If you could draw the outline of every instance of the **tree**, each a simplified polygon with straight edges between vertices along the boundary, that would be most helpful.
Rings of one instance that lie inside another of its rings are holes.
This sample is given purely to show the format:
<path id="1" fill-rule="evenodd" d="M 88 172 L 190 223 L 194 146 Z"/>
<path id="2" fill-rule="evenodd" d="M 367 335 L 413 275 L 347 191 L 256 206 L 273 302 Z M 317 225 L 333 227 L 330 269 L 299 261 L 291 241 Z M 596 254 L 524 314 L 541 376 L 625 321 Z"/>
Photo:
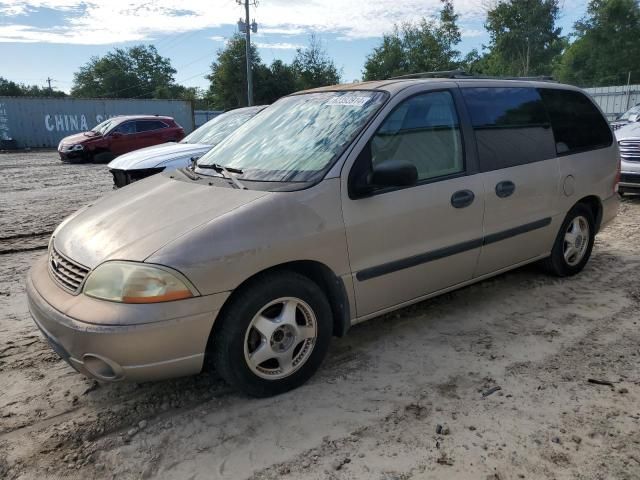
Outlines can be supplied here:
<path id="1" fill-rule="evenodd" d="M 303 49 L 298 49 L 292 64 L 293 72 L 295 76 L 295 84 L 297 89 L 301 90 L 330 85 L 339 84 L 341 76 L 336 67 L 333 61 L 329 56 L 316 35 L 312 34 L 310 37 L 308 46 Z"/>
<path id="2" fill-rule="evenodd" d="M 588 5 L 586 17 L 575 24 L 575 40 L 566 48 L 553 74 L 561 81 L 582 86 L 602 86 L 626 84 L 630 73 L 632 82 L 638 83 L 640 79 L 640 17 L 640 7 L 636 0 L 591 0 Z"/>
<path id="3" fill-rule="evenodd" d="M 454 10 L 452 0 L 441 0 L 442 6 L 438 19 L 423 18 L 416 24 L 406 22 L 400 25 L 395 25 L 392 33 L 383 35 L 382 43 L 366 58 L 364 73 L 364 80 L 370 80 L 383 79 L 406 74 L 430 71 L 439 71 L 456 69 L 461 66 L 460 53 L 455 47 L 460 43 L 461 35 L 457 24 L 458 16 Z"/>
<path id="4" fill-rule="evenodd" d="M 23 92 L 22 88 L 17 83 L 8 80 L 0 76 L 0 96 L 22 96 Z"/>
<path id="5" fill-rule="evenodd" d="M 171 65 L 170 59 L 159 55 L 155 47 L 151 45 L 138 45 L 125 49 L 116 49 L 102 57 L 93 57 L 74 74 L 74 82 L 71 92 L 73 96 L 82 97 L 145 98 L 156 98 L 175 88 L 174 77 L 176 71 Z"/>
<path id="6" fill-rule="evenodd" d="M 272 103 L 281 97 L 296 91 L 296 75 L 292 66 L 286 64 L 281 60 L 277 59 L 272 62 L 270 67 L 262 65 L 257 69 L 255 85 L 256 103 L 267 104 Z"/>
<path id="7" fill-rule="evenodd" d="M 298 90 L 339 83 L 340 76 L 334 62 L 328 56 L 317 37 L 312 34 L 308 48 L 298 49 L 292 64 L 288 65 L 280 60 L 274 60 L 270 66 L 263 65 L 255 45 L 251 44 L 252 73 L 254 81 L 254 104 L 269 104 L 281 97 Z M 211 73 L 206 77 L 211 82 L 207 97 L 210 104 L 219 109 L 229 109 L 246 106 L 247 102 L 245 40 L 244 36 L 234 35 L 223 49 L 219 50 L 217 59 L 211 66 Z"/>
<path id="8" fill-rule="evenodd" d="M 522 76 L 550 74 L 555 59 L 562 51 L 564 44 L 560 28 L 555 26 L 559 13 L 558 0 L 508 0 L 500 1 L 488 11 L 485 26 L 490 36 L 489 51 L 481 61 L 479 66 L 484 74 Z"/>
<path id="9" fill-rule="evenodd" d="M 225 47 L 219 50 L 217 60 L 211 64 L 211 73 L 205 77 L 211 82 L 207 97 L 215 107 L 221 109 L 228 109 L 247 106 L 246 50 L 246 41 L 243 35 L 235 34 L 227 43 Z M 251 65 L 253 77 L 256 78 L 256 71 L 261 64 L 261 59 L 254 44 L 251 44 Z"/>
<path id="10" fill-rule="evenodd" d="M 7 80 L 6 78 L 0 77 L 0 96 L 20 96 L 43 97 L 64 97 L 68 95 L 66 93 L 58 90 L 40 87 L 36 85 L 28 85 Z"/>

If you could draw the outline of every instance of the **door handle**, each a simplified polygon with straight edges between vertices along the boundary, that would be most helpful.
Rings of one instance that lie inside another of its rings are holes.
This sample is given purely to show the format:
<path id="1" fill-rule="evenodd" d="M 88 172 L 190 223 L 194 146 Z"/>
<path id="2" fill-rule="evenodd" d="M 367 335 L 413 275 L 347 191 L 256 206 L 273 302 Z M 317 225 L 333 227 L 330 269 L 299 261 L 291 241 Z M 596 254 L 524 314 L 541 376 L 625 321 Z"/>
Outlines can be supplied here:
<path id="1" fill-rule="evenodd" d="M 514 193 L 515 189 L 515 184 L 511 181 L 502 181 L 497 184 L 495 188 L 495 192 L 498 197 L 503 198 L 508 197 Z"/>
<path id="2" fill-rule="evenodd" d="M 474 200 L 475 196 L 473 192 L 469 190 L 461 190 L 454 193 L 451 197 L 451 205 L 455 208 L 463 208 L 468 206 L 472 204 Z"/>

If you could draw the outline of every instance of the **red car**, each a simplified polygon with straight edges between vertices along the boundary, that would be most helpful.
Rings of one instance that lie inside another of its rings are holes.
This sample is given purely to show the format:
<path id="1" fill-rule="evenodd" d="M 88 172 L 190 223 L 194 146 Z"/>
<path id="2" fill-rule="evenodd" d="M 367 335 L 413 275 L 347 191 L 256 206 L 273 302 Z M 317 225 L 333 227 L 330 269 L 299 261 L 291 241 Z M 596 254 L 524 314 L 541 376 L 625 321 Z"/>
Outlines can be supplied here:
<path id="1" fill-rule="evenodd" d="M 61 160 L 68 162 L 109 161 L 119 155 L 138 149 L 168 142 L 179 142 L 185 135 L 184 129 L 172 118 L 165 116 L 117 116 L 106 120 L 89 131 L 76 134 L 63 138 L 57 147 Z"/>

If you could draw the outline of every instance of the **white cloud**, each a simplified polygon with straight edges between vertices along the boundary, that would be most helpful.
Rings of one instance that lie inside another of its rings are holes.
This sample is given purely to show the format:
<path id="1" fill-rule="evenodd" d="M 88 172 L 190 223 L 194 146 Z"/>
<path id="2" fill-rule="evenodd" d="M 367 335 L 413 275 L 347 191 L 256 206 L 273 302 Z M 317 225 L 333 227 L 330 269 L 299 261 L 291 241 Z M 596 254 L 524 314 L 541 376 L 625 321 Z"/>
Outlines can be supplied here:
<path id="1" fill-rule="evenodd" d="M 6 20 L 0 27 L 0 41 L 93 44 L 113 44 L 128 41 L 148 40 L 164 36 L 235 24 L 244 11 L 234 0 L 152 0 L 0 0 L 0 11 Z M 379 37 L 390 30 L 393 24 L 435 14 L 440 8 L 440 0 L 377 0 L 373 2 L 352 0 L 263 0 L 257 8 L 252 8 L 252 15 L 259 24 L 259 31 L 264 34 L 297 35 L 313 32 L 331 32 L 348 39 Z M 58 25 L 42 28 L 28 25 L 28 14 L 40 8 L 46 8 L 58 11 L 63 19 Z M 455 6 L 464 22 L 484 16 L 482 4 L 485 0 L 457 0 Z M 21 15 L 13 25 L 10 18 Z"/>
<path id="2" fill-rule="evenodd" d="M 467 38 L 471 38 L 478 37 L 486 35 L 486 30 L 467 28 L 462 28 L 461 31 L 461 36 Z"/>
<path id="3" fill-rule="evenodd" d="M 304 46 L 299 44 L 295 44 L 286 42 L 270 43 L 265 43 L 260 42 L 256 43 L 257 48 L 266 49 L 276 49 L 289 50 L 293 50 L 301 48 L 304 48 Z"/>

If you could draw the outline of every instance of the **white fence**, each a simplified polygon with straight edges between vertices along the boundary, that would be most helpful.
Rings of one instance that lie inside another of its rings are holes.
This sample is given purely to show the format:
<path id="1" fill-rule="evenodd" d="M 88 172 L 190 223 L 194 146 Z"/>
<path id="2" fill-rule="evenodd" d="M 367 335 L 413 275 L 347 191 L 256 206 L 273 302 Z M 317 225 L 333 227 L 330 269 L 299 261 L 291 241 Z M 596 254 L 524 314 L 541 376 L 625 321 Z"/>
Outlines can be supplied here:
<path id="1" fill-rule="evenodd" d="M 627 111 L 630 107 L 634 106 L 640 102 L 640 85 L 625 85 L 623 86 L 597 87 L 593 88 L 586 88 L 585 91 L 589 93 L 595 101 L 602 109 L 607 116 L 608 120 L 613 120 L 619 115 Z"/>

